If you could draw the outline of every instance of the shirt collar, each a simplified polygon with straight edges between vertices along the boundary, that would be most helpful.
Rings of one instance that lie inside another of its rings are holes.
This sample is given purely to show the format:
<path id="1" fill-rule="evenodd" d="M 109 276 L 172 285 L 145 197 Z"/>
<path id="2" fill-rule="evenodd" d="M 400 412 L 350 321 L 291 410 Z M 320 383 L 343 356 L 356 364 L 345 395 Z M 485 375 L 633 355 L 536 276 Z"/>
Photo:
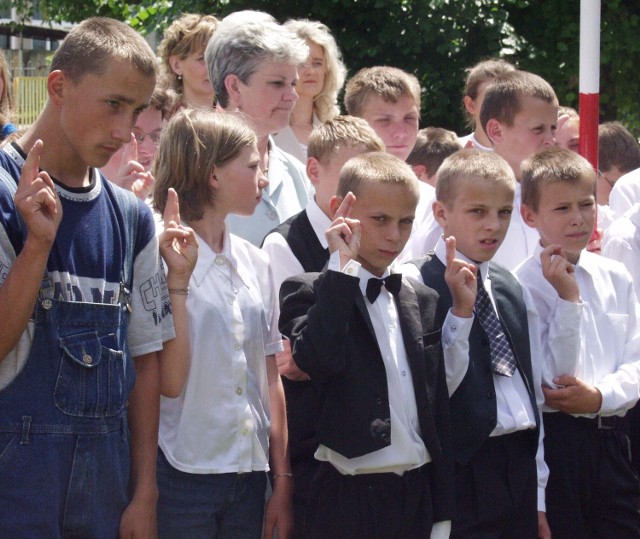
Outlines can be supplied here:
<path id="1" fill-rule="evenodd" d="M 328 243 L 324 232 L 330 227 L 331 221 L 328 216 L 325 215 L 313 197 L 309 202 L 306 208 L 307 216 L 312 227 L 317 236 L 319 241 L 323 248 L 328 248 Z"/>
<path id="2" fill-rule="evenodd" d="M 227 226 L 225 225 L 223 240 L 223 248 L 220 254 L 215 252 L 196 234 L 199 245 L 198 259 L 192 275 L 195 281 L 196 285 L 200 286 L 204 280 L 208 272 L 216 265 L 221 266 L 225 265 L 229 267 L 232 280 L 235 283 L 246 285 L 237 270 L 238 263 L 237 260 L 237 248 L 231 241 Z"/>
<path id="3" fill-rule="evenodd" d="M 600 256 L 589 252 L 584 248 L 580 254 L 578 262 L 574 266 L 575 270 L 580 269 L 591 275 L 597 270 L 597 265 L 594 257 Z M 544 248 L 538 240 L 532 256 L 536 263 L 541 267 L 541 254 Z"/>

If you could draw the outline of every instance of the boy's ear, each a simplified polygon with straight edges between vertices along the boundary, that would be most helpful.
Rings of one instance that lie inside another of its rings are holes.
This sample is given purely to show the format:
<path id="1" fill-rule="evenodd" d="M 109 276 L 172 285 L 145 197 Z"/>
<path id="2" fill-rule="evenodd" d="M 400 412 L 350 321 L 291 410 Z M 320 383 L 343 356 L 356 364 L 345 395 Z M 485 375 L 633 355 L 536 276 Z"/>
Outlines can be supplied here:
<path id="1" fill-rule="evenodd" d="M 49 97 L 54 104 L 58 105 L 63 98 L 64 92 L 64 86 L 68 83 L 68 79 L 61 70 L 55 70 L 49 73 L 47 81 L 47 89 Z"/>
<path id="2" fill-rule="evenodd" d="M 307 157 L 306 169 L 307 175 L 312 184 L 315 186 L 319 183 L 319 164 L 318 160 L 314 157 Z"/>
<path id="3" fill-rule="evenodd" d="M 536 220 L 537 214 L 530 207 L 524 204 L 521 204 L 520 211 L 523 220 L 528 226 L 532 228 L 536 228 L 537 218 Z"/>
<path id="4" fill-rule="evenodd" d="M 225 77 L 224 81 L 224 85 L 226 90 L 229 97 L 229 103 L 228 108 L 235 108 L 241 105 L 240 79 L 234 74 L 230 74 Z"/>
<path id="5" fill-rule="evenodd" d="M 486 134 L 493 144 L 503 142 L 504 138 L 503 125 L 496 119 L 491 118 L 486 125 Z"/>
<path id="6" fill-rule="evenodd" d="M 416 165 L 411 165 L 411 167 L 413 171 L 419 179 L 422 179 L 422 175 L 426 172 L 426 168 L 424 165 L 418 164 Z"/>
<path id="7" fill-rule="evenodd" d="M 330 217 L 332 221 L 334 220 L 335 216 L 335 215 L 341 204 L 343 199 L 343 197 L 336 195 L 335 195 L 331 198 L 330 203 Z"/>
<path id="8" fill-rule="evenodd" d="M 446 230 L 447 218 L 447 211 L 443 203 L 435 199 L 432 205 L 432 210 L 434 217 L 438 223 L 442 228 Z"/>

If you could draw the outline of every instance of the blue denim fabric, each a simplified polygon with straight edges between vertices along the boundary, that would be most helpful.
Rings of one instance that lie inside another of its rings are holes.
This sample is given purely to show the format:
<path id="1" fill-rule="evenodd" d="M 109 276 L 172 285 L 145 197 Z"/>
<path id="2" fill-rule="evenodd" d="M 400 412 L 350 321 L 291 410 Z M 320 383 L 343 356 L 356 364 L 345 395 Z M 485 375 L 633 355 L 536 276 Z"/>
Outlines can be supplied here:
<path id="1" fill-rule="evenodd" d="M 136 376 L 126 345 L 127 322 L 125 305 L 71 303 L 39 298 L 34 312 L 35 334 L 26 366 L 0 394 L 0 537 L 58 538 L 117 538 L 121 515 L 128 502 L 129 455 L 126 401 Z"/>
<path id="2" fill-rule="evenodd" d="M 193 474 L 183 472 L 172 467 L 159 448 L 157 464 L 157 478 L 160 495 L 158 505 L 158 533 L 160 539 L 260 539 L 262 533 L 267 477 L 265 472 L 210 474 Z"/>

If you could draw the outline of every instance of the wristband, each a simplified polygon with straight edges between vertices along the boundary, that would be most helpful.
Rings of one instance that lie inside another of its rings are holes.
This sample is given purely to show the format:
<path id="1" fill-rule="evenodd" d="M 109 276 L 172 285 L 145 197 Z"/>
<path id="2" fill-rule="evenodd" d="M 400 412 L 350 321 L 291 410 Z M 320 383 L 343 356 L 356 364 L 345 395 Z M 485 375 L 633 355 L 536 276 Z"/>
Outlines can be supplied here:
<path id="1" fill-rule="evenodd" d="M 273 475 L 272 479 L 274 480 L 281 477 L 286 477 L 293 478 L 293 473 L 291 472 L 285 472 L 279 474 Z"/>
<path id="2" fill-rule="evenodd" d="M 185 287 L 187 288 L 180 288 L 176 289 L 174 288 L 170 288 L 168 289 L 169 293 L 179 294 L 180 295 L 185 295 L 185 296 L 189 294 L 189 287 Z"/>

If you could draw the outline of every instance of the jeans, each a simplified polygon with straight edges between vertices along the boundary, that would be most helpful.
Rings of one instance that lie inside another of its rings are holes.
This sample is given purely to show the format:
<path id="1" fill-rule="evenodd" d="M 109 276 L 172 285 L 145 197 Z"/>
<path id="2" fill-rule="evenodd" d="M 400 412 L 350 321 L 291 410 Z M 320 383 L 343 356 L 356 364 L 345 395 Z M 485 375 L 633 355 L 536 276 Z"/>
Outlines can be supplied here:
<path id="1" fill-rule="evenodd" d="M 158 512 L 158 533 L 160 539 L 215 539 L 259 539 L 262 533 L 267 477 L 265 472 L 207 474 L 195 474 L 183 472 L 171 466 L 159 448 L 157 464 L 157 479 L 159 491 Z"/>

